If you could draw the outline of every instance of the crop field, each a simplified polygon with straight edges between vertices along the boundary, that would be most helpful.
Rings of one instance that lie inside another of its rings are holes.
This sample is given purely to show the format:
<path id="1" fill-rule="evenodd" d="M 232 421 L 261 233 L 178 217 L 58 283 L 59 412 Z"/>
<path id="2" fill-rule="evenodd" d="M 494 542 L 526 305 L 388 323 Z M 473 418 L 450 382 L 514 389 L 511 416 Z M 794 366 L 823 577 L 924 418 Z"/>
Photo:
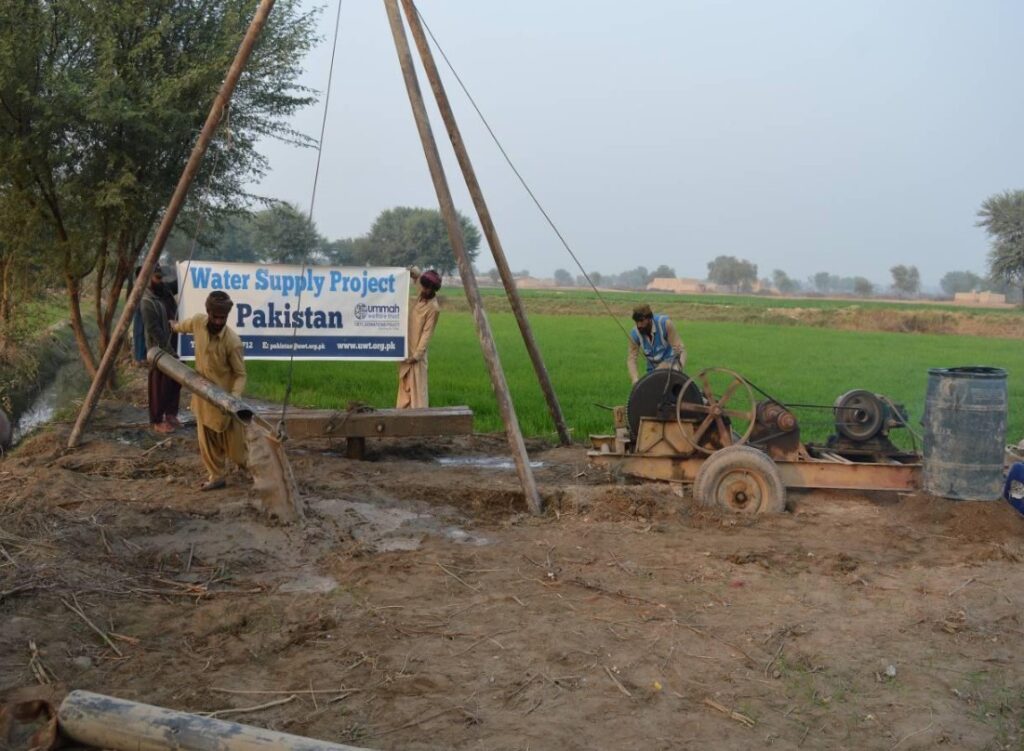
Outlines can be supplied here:
<path id="1" fill-rule="evenodd" d="M 1008 440 L 1014 442 L 1024 436 L 1024 412 L 1019 407 L 1024 397 L 1024 348 L 1019 340 L 960 336 L 829 330 L 822 328 L 678 319 L 688 352 L 687 373 L 694 374 L 705 367 L 720 366 L 736 370 L 777 400 L 787 403 L 831 405 L 839 393 L 862 387 L 886 395 L 907 407 L 916 430 L 922 414 L 929 368 L 980 365 L 1002 367 L 1009 371 L 1010 410 Z M 567 420 L 577 441 L 585 441 L 588 434 L 611 432 L 611 413 L 597 405 L 624 405 L 631 388 L 625 364 L 627 343 L 621 329 L 607 316 L 531 314 L 531 322 Z M 500 420 L 469 313 L 444 310 L 430 352 L 430 393 L 432 406 L 466 404 L 474 410 L 477 432 L 501 431 Z M 292 405 L 342 409 L 355 401 L 379 407 L 393 407 L 397 378 L 394 363 L 308 363 L 295 363 Z M 521 425 L 528 436 L 554 438 L 554 430 L 512 315 L 492 312 L 490 318 Z M 277 402 L 283 399 L 288 367 L 287 362 L 250 362 L 248 393 Z M 831 410 L 796 408 L 804 439 L 825 440 L 831 431 Z"/>
<path id="2" fill-rule="evenodd" d="M 940 311 L 971 315 L 1004 315 L 1022 317 L 1022 310 L 1018 307 L 992 308 L 955 305 L 950 302 L 906 301 L 879 299 L 810 297 L 786 297 L 771 295 L 739 295 L 715 293 L 678 294 L 670 292 L 615 290 L 602 290 L 600 294 L 614 309 L 634 304 L 641 299 L 657 307 L 695 307 L 714 306 L 723 308 L 756 309 L 781 308 L 815 308 L 823 310 L 834 310 L 853 307 L 866 310 Z M 588 288 L 573 289 L 528 289 L 519 291 L 529 309 L 543 311 L 545 307 L 576 306 L 583 312 L 602 309 L 593 292 Z M 505 293 L 501 287 L 480 288 L 484 298 L 498 298 L 504 303 Z M 464 302 L 465 298 L 460 288 L 443 290 L 442 295 L 448 301 Z"/>

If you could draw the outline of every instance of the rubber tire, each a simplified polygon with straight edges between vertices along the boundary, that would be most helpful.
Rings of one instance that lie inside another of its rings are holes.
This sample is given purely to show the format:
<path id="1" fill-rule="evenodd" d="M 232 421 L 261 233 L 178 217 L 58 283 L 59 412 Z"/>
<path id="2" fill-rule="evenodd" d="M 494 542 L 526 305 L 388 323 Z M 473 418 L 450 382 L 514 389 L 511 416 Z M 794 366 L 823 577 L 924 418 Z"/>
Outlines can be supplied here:
<path id="1" fill-rule="evenodd" d="M 786 490 L 775 463 L 762 451 L 746 445 L 725 447 L 713 453 L 703 462 L 694 482 L 694 497 L 703 506 L 720 508 L 730 512 L 750 514 L 780 513 L 786 510 Z M 740 505 L 730 503 L 721 485 L 740 472 L 753 480 L 756 493 L 752 498 L 757 502 Z"/>

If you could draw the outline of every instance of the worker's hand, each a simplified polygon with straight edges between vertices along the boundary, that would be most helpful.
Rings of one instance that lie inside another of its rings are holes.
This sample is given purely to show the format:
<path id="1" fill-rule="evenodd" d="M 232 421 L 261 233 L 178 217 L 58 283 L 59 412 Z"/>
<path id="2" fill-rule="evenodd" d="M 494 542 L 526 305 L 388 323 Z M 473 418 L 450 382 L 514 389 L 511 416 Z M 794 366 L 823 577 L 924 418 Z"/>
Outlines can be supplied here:
<path id="1" fill-rule="evenodd" d="M 417 266 L 413 265 L 408 267 L 407 268 L 410 274 L 411 279 L 414 283 L 418 280 L 421 275 L 421 270 Z"/>
<path id="2" fill-rule="evenodd" d="M 402 360 L 403 364 L 409 365 L 416 364 L 419 360 L 415 357 L 409 357 Z"/>

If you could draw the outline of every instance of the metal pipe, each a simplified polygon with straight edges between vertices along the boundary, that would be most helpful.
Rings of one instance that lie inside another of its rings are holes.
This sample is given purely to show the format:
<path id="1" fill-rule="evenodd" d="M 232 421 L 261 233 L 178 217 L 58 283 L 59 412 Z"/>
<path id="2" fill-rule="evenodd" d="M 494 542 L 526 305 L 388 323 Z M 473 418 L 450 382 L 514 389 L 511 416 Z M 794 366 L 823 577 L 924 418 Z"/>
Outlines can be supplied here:
<path id="1" fill-rule="evenodd" d="M 271 748 L 286 751 L 367 751 L 356 747 L 302 737 L 223 720 L 163 708 L 80 690 L 70 692 L 60 705 L 57 718 L 61 732 L 78 744 L 117 751 L 266 751 Z"/>
<path id="2" fill-rule="evenodd" d="M 384 1 L 402 72 L 417 128 L 463 284 L 473 315 L 479 340 L 517 471 L 530 511 L 538 515 L 543 513 L 543 505 L 533 476 L 525 446 L 488 320 L 486 316 L 471 261 L 466 252 L 461 228 L 435 140 L 433 136 L 402 21 L 397 0 Z"/>
<path id="3" fill-rule="evenodd" d="M 457 123 L 417 12 L 413 0 L 401 0 L 407 22 L 423 63 L 424 69 L 432 90 L 470 194 L 505 290 L 558 434 L 561 445 L 566 446 L 571 445 L 572 441 L 556 394 L 540 351 L 537 345 L 511 269 L 506 259 L 502 245 Z"/>
<path id="4" fill-rule="evenodd" d="M 147 359 L 151 366 L 159 370 L 206 401 L 235 416 L 244 424 L 250 423 L 254 418 L 255 410 L 240 399 L 221 388 L 193 370 L 169 353 L 158 347 L 152 347 L 147 354 Z"/>
<path id="5" fill-rule="evenodd" d="M 253 18 L 217 95 L 172 196 L 123 309 L 68 439 L 68 449 L 76 447 L 109 378 L 126 332 L 169 235 L 185 201 L 190 187 L 231 98 L 232 94 L 276 0 L 262 0 Z"/>

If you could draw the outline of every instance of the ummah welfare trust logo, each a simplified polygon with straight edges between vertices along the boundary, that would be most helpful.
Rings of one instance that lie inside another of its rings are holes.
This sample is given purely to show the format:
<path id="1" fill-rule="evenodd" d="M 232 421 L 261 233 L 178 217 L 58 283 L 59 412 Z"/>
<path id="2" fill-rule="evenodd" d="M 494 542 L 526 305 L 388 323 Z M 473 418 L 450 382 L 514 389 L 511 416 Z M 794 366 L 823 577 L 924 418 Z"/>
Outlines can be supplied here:
<path id="1" fill-rule="evenodd" d="M 401 311 L 401 307 L 398 303 L 392 304 L 388 304 L 374 305 L 362 303 L 358 303 L 354 309 L 354 314 L 357 321 L 393 321 L 399 318 Z"/>

